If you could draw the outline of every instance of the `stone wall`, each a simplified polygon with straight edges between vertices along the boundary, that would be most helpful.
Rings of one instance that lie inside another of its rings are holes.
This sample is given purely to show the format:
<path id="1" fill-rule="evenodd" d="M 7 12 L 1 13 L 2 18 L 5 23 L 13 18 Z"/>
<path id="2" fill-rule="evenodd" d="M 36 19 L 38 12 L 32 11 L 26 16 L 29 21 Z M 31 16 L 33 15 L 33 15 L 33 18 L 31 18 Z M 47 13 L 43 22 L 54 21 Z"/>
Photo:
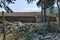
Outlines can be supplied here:
<path id="1" fill-rule="evenodd" d="M 7 17 L 4 19 L 10 22 L 34 22 L 32 23 L 36 22 L 36 21 L 35 17 Z"/>

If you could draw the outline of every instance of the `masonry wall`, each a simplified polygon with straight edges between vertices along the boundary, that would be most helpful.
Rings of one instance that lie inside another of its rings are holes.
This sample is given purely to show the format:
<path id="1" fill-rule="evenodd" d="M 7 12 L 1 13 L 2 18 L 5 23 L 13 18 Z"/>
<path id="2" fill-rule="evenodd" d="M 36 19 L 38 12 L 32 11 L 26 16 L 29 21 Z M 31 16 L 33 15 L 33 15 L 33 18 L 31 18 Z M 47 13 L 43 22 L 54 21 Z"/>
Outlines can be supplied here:
<path id="1" fill-rule="evenodd" d="M 30 22 L 28 23 L 32 22 L 32 23 L 36 22 L 36 18 L 34 17 L 5 17 L 5 21 L 6 20 L 10 22 L 24 22 L 22 23 L 26 22 Z"/>

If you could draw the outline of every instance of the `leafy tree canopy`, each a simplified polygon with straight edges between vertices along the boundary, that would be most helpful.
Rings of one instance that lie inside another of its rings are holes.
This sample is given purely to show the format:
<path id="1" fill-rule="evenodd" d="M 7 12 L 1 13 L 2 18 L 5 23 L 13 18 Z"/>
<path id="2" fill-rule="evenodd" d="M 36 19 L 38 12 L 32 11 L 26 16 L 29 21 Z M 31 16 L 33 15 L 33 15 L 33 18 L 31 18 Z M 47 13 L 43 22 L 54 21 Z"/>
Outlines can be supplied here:
<path id="1" fill-rule="evenodd" d="M 56 0 L 38 0 L 37 4 L 36 2 L 37 7 L 40 7 L 42 5 L 42 1 L 43 2 L 45 9 L 46 9 L 54 5 L 55 1 Z M 36 1 L 34 0 L 25 0 L 29 3 L 31 3 L 32 1 Z"/>
<path id="2" fill-rule="evenodd" d="M 0 8 L 4 8 L 8 13 L 10 12 L 14 12 L 8 7 L 9 6 L 5 4 L 15 3 L 13 2 L 17 0 L 0 0 Z"/>

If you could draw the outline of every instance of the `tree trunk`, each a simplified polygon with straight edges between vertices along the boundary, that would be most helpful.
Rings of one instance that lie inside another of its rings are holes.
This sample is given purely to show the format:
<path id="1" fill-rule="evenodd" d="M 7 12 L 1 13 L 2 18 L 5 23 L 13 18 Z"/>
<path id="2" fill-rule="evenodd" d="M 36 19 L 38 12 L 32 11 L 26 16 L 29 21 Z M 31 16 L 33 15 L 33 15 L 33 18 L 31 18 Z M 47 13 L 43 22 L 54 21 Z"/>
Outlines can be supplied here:
<path id="1" fill-rule="evenodd" d="M 59 28 L 60 26 L 60 8 L 58 2 L 58 0 L 57 0 L 57 4 L 59 16 Z"/>
<path id="2" fill-rule="evenodd" d="M 42 1 L 41 10 L 41 21 L 42 23 L 44 19 L 43 18 L 43 3 Z"/>
<path id="3" fill-rule="evenodd" d="M 46 15 L 45 3 L 45 0 L 44 0 L 43 4 L 43 8 L 44 16 L 44 22 L 47 22 Z"/>
<path id="4" fill-rule="evenodd" d="M 5 18 L 4 16 L 4 12 L 2 10 L 2 14 L 3 24 L 2 22 L 3 26 L 3 34 L 4 40 L 6 40 L 5 30 L 5 26 L 4 22 Z"/>
<path id="5" fill-rule="evenodd" d="M 44 9 L 44 22 L 47 22 L 46 15 L 46 9 Z"/>
<path id="6" fill-rule="evenodd" d="M 46 22 L 47 21 L 46 16 L 46 11 L 45 7 L 44 0 L 42 2 L 42 3 L 41 7 L 42 5 L 41 9 L 42 7 L 41 12 L 41 20 L 42 22 Z"/>

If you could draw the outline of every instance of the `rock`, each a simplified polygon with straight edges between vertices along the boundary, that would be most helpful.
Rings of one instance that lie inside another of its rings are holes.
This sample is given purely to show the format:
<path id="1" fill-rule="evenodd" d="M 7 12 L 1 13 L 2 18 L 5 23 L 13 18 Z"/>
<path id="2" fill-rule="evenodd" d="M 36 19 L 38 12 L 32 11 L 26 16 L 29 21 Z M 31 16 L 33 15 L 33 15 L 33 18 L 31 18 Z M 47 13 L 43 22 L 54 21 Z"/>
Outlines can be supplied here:
<path id="1" fill-rule="evenodd" d="M 55 38 L 56 40 L 60 40 L 60 34 L 58 34 Z"/>

